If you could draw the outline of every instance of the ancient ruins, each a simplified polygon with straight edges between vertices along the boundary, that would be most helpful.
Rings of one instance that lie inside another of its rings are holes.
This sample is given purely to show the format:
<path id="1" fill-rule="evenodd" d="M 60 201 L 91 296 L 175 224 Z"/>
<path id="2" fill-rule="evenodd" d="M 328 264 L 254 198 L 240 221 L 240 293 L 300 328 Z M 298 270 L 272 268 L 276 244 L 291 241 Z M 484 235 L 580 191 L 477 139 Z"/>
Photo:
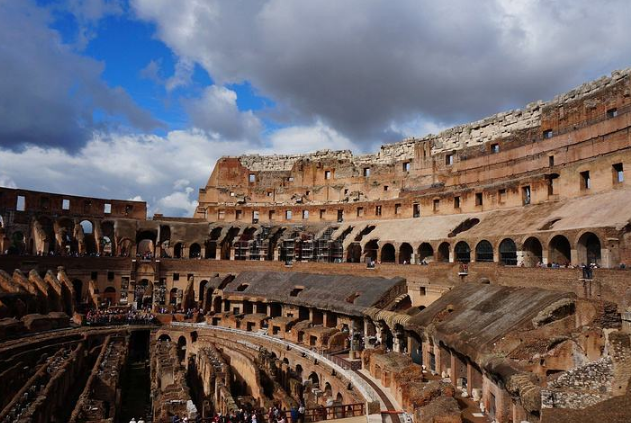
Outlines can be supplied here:
<path id="1" fill-rule="evenodd" d="M 212 421 L 221 412 L 220 423 L 245 421 L 294 423 L 341 419 L 391 423 L 472 422 L 631 422 L 631 177 L 631 72 L 630 68 L 583 85 L 548 102 L 539 102 L 433 135 L 384 146 L 375 154 L 355 155 L 349 151 L 321 151 L 302 155 L 221 157 L 204 187 L 199 189 L 199 206 L 192 217 L 148 216 L 145 202 L 81 197 L 0 187 L 0 376 L 0 423 L 172 421 Z"/>

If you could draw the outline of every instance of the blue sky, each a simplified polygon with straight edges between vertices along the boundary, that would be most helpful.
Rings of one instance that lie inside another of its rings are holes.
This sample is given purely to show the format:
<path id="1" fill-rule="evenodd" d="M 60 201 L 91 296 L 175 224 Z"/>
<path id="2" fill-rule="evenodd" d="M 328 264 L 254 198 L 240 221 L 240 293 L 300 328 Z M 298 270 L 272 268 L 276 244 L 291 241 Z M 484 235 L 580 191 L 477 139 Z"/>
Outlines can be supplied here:
<path id="1" fill-rule="evenodd" d="M 216 160 L 223 155 L 300 153 L 329 148 L 368 152 L 411 136 L 419 137 L 541 99 L 547 100 L 586 81 L 630 65 L 631 1 L 612 0 L 605 3 L 585 0 L 559 0 L 551 3 L 533 0 L 447 0 L 439 2 L 428 0 L 321 0 L 317 1 L 265 0 L 0 0 L 0 185 L 99 197 L 144 199 L 152 214 L 191 215 L 195 209 L 197 189 L 204 186 Z"/>

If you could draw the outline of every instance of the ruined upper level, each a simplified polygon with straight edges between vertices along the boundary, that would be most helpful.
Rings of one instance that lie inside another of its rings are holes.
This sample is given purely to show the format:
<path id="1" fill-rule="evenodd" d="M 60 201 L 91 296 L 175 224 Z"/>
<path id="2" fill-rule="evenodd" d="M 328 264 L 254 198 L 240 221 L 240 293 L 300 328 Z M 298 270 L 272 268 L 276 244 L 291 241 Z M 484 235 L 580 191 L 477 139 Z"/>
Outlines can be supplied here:
<path id="1" fill-rule="evenodd" d="M 521 109 L 500 113 L 484 119 L 421 138 L 411 138 L 398 143 L 385 145 L 375 154 L 354 155 L 349 151 L 319 151 L 311 154 L 225 157 L 219 159 L 205 187 L 200 189 L 199 204 L 195 217 L 212 221 L 250 219 L 266 221 L 295 219 L 294 215 L 314 206 L 321 206 L 302 216 L 308 220 L 339 220 L 338 213 L 327 208 L 341 204 L 366 204 L 366 213 L 381 204 L 389 207 L 400 201 L 418 202 L 419 206 L 414 212 L 410 205 L 410 216 L 423 213 L 424 203 L 432 214 L 434 200 L 450 191 L 462 201 L 448 213 L 481 211 L 479 201 L 466 192 L 491 187 L 495 191 L 521 182 L 526 177 L 529 195 L 537 202 L 549 201 L 546 185 L 554 178 L 557 185 L 553 200 L 581 195 L 579 174 L 563 174 L 594 158 L 622 151 L 628 148 L 631 104 L 631 68 L 583 85 L 548 102 L 534 102 Z M 522 192 L 519 186 L 513 193 L 509 188 L 504 204 L 515 206 L 522 204 Z M 286 206 L 297 207 L 288 219 L 283 210 L 275 210 Z M 611 189 L 599 183 L 592 192 Z M 542 185 L 546 192 L 533 193 L 537 185 Z M 373 217 L 391 218 L 389 214 L 380 215 L 376 210 Z M 239 214 L 240 207 L 249 208 Z"/>

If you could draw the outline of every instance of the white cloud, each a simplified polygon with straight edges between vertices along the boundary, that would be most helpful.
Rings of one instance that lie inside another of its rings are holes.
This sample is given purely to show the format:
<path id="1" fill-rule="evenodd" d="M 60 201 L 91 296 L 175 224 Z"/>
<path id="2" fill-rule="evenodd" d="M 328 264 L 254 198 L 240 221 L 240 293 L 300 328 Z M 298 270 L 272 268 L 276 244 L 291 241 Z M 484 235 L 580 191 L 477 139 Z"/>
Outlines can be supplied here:
<path id="1" fill-rule="evenodd" d="M 185 87 L 190 85 L 194 70 L 194 62 L 186 59 L 180 58 L 177 62 L 175 66 L 175 70 L 172 76 L 166 80 L 165 85 L 166 90 L 170 92 L 178 88 Z"/>
<path id="2" fill-rule="evenodd" d="M 421 116 L 429 122 L 444 124 L 469 121 L 510 108 L 519 107 L 538 99 L 548 99 L 587 80 L 631 64 L 630 24 L 631 2 L 624 0 L 597 2 L 590 0 L 562 0 L 551 2 L 527 0 L 454 0 L 436 1 L 402 0 L 398 1 L 334 0 L 313 1 L 271 0 L 248 2 L 197 0 L 178 2 L 167 0 L 132 0 L 130 4 L 140 18 L 156 24 L 156 35 L 178 55 L 200 63 L 218 85 L 248 80 L 262 95 L 272 99 L 293 125 L 320 121 L 361 144 L 399 140 L 402 134 L 391 129 L 409 127 Z"/>
<path id="3" fill-rule="evenodd" d="M 1 187 L 10 188 L 17 188 L 17 184 L 13 181 L 13 179 L 8 176 L 4 174 L 0 174 L 0 185 Z"/>
<path id="4" fill-rule="evenodd" d="M 357 145 L 353 144 L 350 140 L 329 127 L 325 126 L 321 121 L 312 126 L 298 126 L 281 129 L 269 135 L 269 147 L 256 149 L 251 152 L 265 154 L 296 154 L 328 149 L 333 150 L 357 150 Z"/>
<path id="5" fill-rule="evenodd" d="M 262 125 L 259 119 L 250 111 L 242 111 L 238 109 L 236 92 L 221 86 L 213 85 L 206 88 L 200 98 L 183 101 L 184 105 L 194 126 L 213 134 L 217 137 L 229 139 L 243 139 L 255 142 L 260 136 Z"/>

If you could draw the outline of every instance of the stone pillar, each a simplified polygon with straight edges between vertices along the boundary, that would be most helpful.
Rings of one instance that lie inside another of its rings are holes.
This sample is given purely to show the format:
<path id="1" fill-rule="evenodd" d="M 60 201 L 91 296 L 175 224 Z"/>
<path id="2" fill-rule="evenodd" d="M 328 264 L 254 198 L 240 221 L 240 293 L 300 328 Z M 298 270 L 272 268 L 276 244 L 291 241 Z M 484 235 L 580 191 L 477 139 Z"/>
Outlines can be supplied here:
<path id="1" fill-rule="evenodd" d="M 449 263 L 454 263 L 455 261 L 455 255 L 454 248 L 451 248 L 449 252 Z"/>
<path id="2" fill-rule="evenodd" d="M 518 250 L 516 253 L 517 261 L 517 265 L 520 266 L 524 263 L 524 251 L 522 251 Z M 536 263 L 533 264 L 536 265 Z"/>
<path id="3" fill-rule="evenodd" d="M 450 355 L 450 359 L 451 373 L 450 372 L 451 383 L 455 386 L 457 386 L 457 381 L 459 377 L 458 372 L 457 358 L 452 351 Z"/>
<path id="4" fill-rule="evenodd" d="M 221 247 L 220 247 L 217 242 L 215 249 L 215 259 L 217 260 L 221 260 Z"/>
<path id="5" fill-rule="evenodd" d="M 572 248 L 571 251 L 571 264 L 576 265 L 580 264 L 580 263 L 578 255 L 578 251 L 574 248 Z M 564 263 L 559 263 L 562 264 L 566 264 Z M 585 264 L 587 264 L 586 262 Z"/>
<path id="6" fill-rule="evenodd" d="M 228 258 L 232 261 L 236 260 L 235 259 L 235 249 L 234 247 L 230 247 L 230 258 Z"/>

